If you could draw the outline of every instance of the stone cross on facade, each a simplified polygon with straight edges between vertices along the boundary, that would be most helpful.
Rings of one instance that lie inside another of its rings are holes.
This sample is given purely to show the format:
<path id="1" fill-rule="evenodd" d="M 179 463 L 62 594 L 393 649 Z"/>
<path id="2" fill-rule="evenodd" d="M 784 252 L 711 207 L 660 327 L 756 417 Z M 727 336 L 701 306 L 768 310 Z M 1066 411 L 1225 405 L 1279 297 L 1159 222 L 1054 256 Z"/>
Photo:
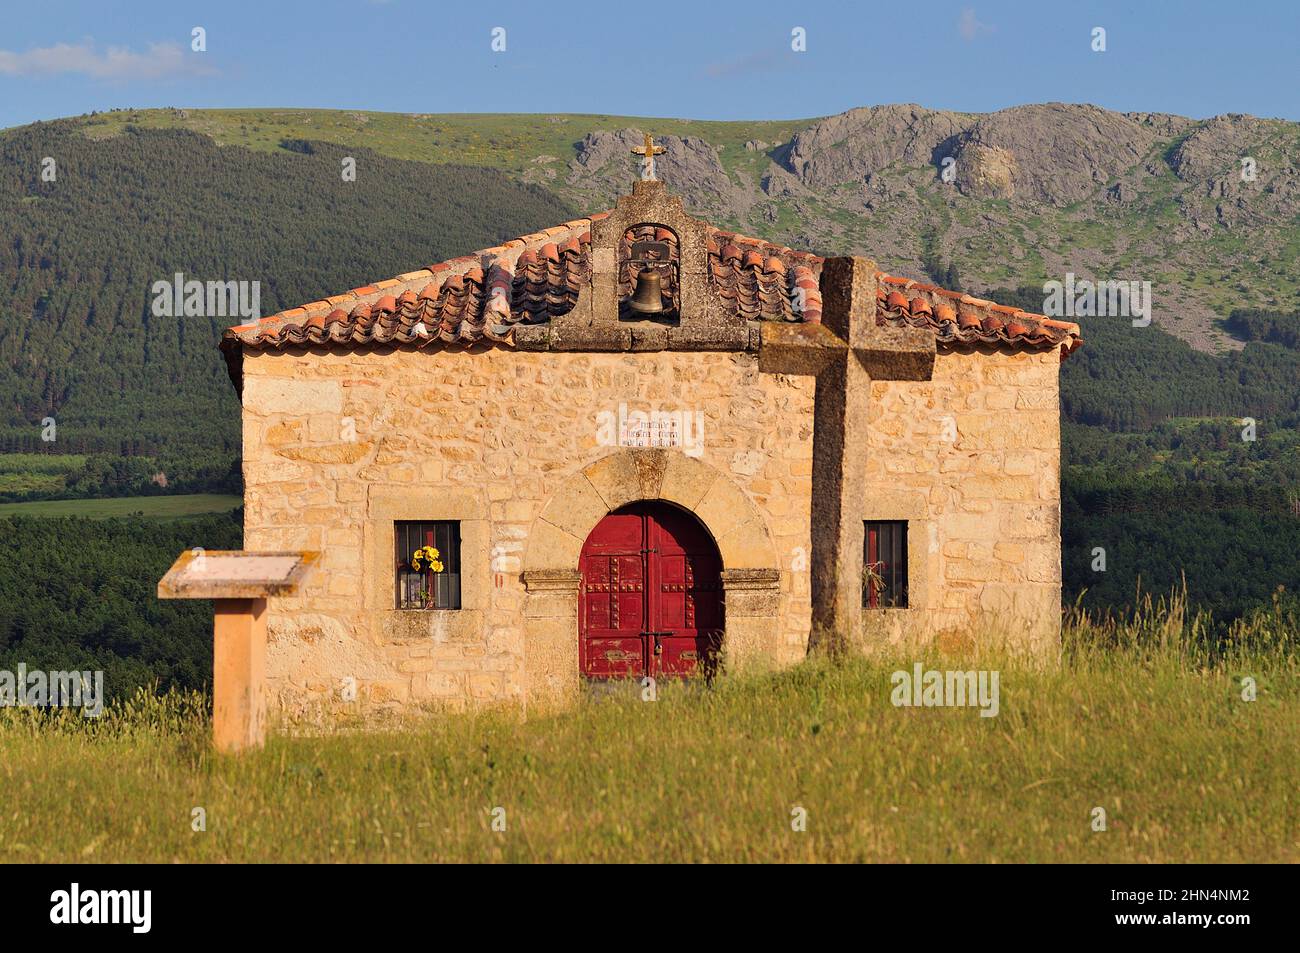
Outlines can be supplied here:
<path id="1" fill-rule="evenodd" d="M 926 329 L 877 325 L 876 264 L 866 258 L 826 258 L 820 281 L 823 303 L 822 323 L 763 322 L 759 366 L 762 372 L 815 376 L 816 380 L 811 499 L 811 572 L 812 627 L 809 646 L 837 652 L 858 632 L 862 616 L 864 525 L 869 490 L 865 473 L 871 381 L 876 380 L 931 380 L 936 350 L 935 335 Z"/>
<path id="2" fill-rule="evenodd" d="M 644 134 L 644 146 L 634 147 L 631 151 L 635 154 L 643 156 L 642 169 L 642 179 L 647 180 L 656 180 L 655 165 L 655 156 L 666 152 L 665 147 L 653 145 L 653 137 L 649 134 Z"/>

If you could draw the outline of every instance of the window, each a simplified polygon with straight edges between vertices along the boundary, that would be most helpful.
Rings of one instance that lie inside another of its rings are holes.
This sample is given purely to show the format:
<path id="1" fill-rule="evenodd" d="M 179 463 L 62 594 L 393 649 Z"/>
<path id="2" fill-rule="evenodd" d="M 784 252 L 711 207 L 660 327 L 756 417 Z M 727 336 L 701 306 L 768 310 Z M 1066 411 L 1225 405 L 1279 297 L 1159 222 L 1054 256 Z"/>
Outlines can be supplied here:
<path id="1" fill-rule="evenodd" d="M 863 589 L 863 606 L 870 608 L 906 608 L 907 602 L 907 521 L 865 521 Z"/>
<path id="2" fill-rule="evenodd" d="M 460 564 L 460 524 L 456 521 L 433 521 L 427 522 L 399 521 L 394 524 L 395 551 L 396 605 L 397 609 L 461 609 Z M 425 546 L 437 548 L 443 568 L 441 572 L 417 571 L 412 567 L 412 553 Z"/>

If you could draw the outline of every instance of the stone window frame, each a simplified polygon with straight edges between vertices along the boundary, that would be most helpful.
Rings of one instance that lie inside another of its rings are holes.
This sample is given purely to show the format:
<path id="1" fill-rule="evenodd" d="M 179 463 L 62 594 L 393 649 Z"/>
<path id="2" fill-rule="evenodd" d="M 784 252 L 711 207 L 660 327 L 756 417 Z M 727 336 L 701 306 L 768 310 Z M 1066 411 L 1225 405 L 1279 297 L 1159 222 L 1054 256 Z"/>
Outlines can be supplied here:
<path id="1" fill-rule="evenodd" d="M 455 604 L 429 609 L 421 605 L 402 605 L 405 580 L 413 576 L 420 580 L 421 575 L 409 567 L 409 553 L 414 551 L 410 545 L 395 553 L 395 560 L 404 556 L 408 562 L 395 562 L 394 569 L 394 602 L 399 611 L 458 611 L 462 610 L 460 584 L 460 579 L 463 574 L 460 520 L 394 520 L 394 536 L 399 527 L 420 526 L 432 528 L 434 533 L 433 545 L 439 550 L 439 556 L 445 571 L 450 575 L 454 565 L 455 573 L 454 583 L 449 577 L 447 583 L 450 597 Z M 445 527 L 448 542 L 438 544 Z M 421 546 L 430 544 L 425 540 L 416 540 Z M 410 533 L 405 537 L 410 541 Z M 422 579 L 418 585 L 424 586 Z"/>
<path id="2" fill-rule="evenodd" d="M 865 541 L 865 522 L 900 521 L 907 523 L 908 602 L 906 607 L 861 608 L 861 622 L 865 629 L 888 623 L 894 619 L 914 619 L 939 608 L 932 592 L 933 585 L 940 577 L 940 554 L 943 540 L 938 536 L 941 520 L 930 514 L 923 497 L 900 495 L 896 498 L 876 498 L 862 508 L 861 519 Z M 858 551 L 865 554 L 865 545 Z"/>
<path id="3" fill-rule="evenodd" d="M 425 489 L 406 485 L 371 485 L 364 528 L 363 557 L 366 578 L 363 605 L 375 624 L 371 627 L 380 644 L 397 644 L 431 640 L 480 643 L 485 637 L 485 622 L 491 594 L 490 550 L 490 525 L 486 504 L 478 494 Z M 408 521 L 456 521 L 460 523 L 461 608 L 406 611 L 395 607 L 391 566 L 395 547 L 395 524 Z"/>

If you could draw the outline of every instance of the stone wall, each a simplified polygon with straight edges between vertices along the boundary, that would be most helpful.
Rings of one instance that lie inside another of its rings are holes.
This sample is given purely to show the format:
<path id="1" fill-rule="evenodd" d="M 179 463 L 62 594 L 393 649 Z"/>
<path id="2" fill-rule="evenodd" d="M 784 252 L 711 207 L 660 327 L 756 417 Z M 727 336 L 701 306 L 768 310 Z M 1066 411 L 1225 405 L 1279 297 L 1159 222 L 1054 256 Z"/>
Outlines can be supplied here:
<path id="1" fill-rule="evenodd" d="M 695 512 L 717 537 L 730 533 L 731 564 L 724 556 L 730 650 L 748 663 L 790 664 L 804 655 L 809 628 L 808 529 L 812 460 L 813 379 L 760 373 L 752 353 L 543 353 L 485 349 L 459 352 L 245 352 L 244 361 L 245 548 L 252 550 L 311 549 L 323 552 L 321 568 L 299 598 L 271 600 L 268 676 L 281 707 L 337 699 L 341 687 L 355 684 L 362 700 L 382 704 L 435 703 L 449 706 L 543 698 L 576 683 L 576 557 L 565 567 L 565 548 L 547 564 L 529 559 L 529 547 L 572 546 L 583 531 L 550 516 L 587 481 L 599 498 L 584 519 L 613 499 L 599 477 L 636 453 L 608 445 L 608 413 L 660 410 L 703 413 L 703 447 L 687 466 L 682 450 L 665 450 L 672 467 L 660 494 L 690 508 L 688 482 L 710 486 Z M 862 518 L 909 519 L 912 608 L 865 612 L 862 642 L 977 637 L 983 627 L 1049 645 L 1060 631 L 1058 353 L 940 354 L 932 381 L 872 383 L 870 478 Z M 402 612 L 394 608 L 393 521 L 458 519 L 462 521 L 462 610 Z"/>
<path id="2" fill-rule="evenodd" d="M 529 597 L 522 574 L 527 548 L 554 528 L 538 517 L 555 495 L 571 495 L 573 476 L 620 450 L 608 444 L 609 421 L 621 411 L 680 411 L 703 414 L 703 447 L 696 460 L 763 517 L 757 521 L 780 565 L 775 610 L 783 624 L 759 650 L 783 661 L 800 657 L 808 629 L 808 586 L 789 571 L 791 561 L 808 548 L 807 506 L 811 476 L 811 380 L 759 374 L 753 354 L 672 352 L 632 354 L 535 353 L 487 349 L 475 352 L 245 353 L 244 366 L 245 548 L 252 549 L 320 549 L 322 569 L 298 598 L 272 600 L 268 676 L 283 705 L 330 698 L 348 677 L 370 701 L 450 703 L 522 699 L 528 693 L 524 601 L 533 598 L 535 612 L 550 611 L 544 587 Z M 402 612 L 394 608 L 393 520 L 460 519 L 462 534 L 462 610 Z M 576 658 L 576 620 L 561 620 L 570 650 Z M 562 594 L 549 603 L 567 605 Z"/>
<path id="3" fill-rule="evenodd" d="M 908 519 L 909 609 L 864 611 L 863 645 L 937 639 L 941 646 L 955 648 L 971 641 L 1007 640 L 1011 645 L 1049 652 L 1059 642 L 1061 584 L 1060 545 L 1059 352 L 940 354 L 930 382 L 873 382 L 871 402 L 867 494 L 862 510 L 871 519 Z"/>

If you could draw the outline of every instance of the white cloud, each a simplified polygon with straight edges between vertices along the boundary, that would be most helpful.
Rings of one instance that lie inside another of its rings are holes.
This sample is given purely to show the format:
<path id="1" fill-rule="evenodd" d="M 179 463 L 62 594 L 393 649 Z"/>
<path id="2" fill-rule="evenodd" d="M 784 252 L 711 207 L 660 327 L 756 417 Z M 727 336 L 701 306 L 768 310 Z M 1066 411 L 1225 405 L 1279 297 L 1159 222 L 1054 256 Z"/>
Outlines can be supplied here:
<path id="1" fill-rule="evenodd" d="M 961 36 L 967 41 L 972 41 L 980 36 L 994 32 L 995 27 L 978 21 L 974 8 L 964 8 L 959 18 L 958 27 Z"/>
<path id="2" fill-rule="evenodd" d="M 214 72 L 206 63 L 206 53 L 194 53 L 175 43 L 152 43 L 144 53 L 121 47 L 108 47 L 101 52 L 89 40 L 78 44 L 59 43 L 48 47 L 35 48 L 22 52 L 0 50 L 0 76 L 49 76 L 65 74 L 78 74 L 101 80 L 153 80 L 186 75 L 199 75 Z"/>

